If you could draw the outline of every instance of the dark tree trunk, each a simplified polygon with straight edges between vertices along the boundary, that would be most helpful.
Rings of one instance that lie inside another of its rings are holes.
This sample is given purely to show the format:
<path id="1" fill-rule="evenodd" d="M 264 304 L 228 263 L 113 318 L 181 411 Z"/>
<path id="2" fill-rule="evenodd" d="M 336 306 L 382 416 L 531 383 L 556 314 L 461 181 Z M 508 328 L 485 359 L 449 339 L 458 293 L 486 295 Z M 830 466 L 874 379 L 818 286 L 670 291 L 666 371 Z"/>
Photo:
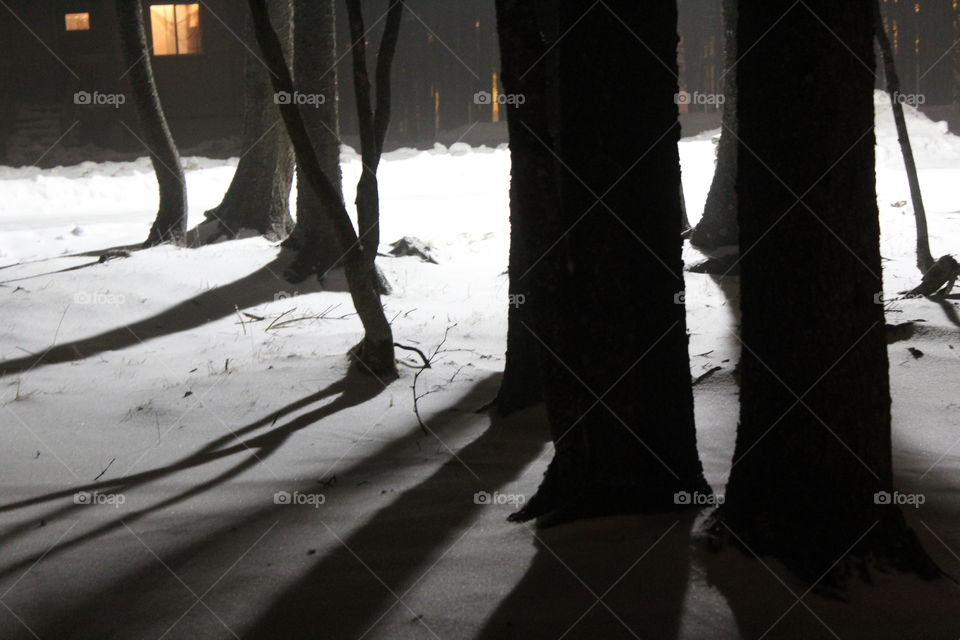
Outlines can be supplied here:
<path id="1" fill-rule="evenodd" d="M 702 217 L 691 234 L 691 244 L 706 249 L 738 244 L 736 175 L 737 171 L 737 88 L 735 68 L 737 61 L 737 45 L 736 30 L 738 3 L 742 0 L 723 0 L 723 12 L 725 44 L 724 103 L 722 109 L 722 131 L 717 152 L 716 167 Z"/>
<path id="2" fill-rule="evenodd" d="M 791 10 L 792 0 L 742 0 L 738 26 L 739 50 L 751 50 L 736 67 L 740 136 L 738 188 L 741 241 L 742 383 L 740 423 L 727 494 L 714 529 L 759 555 L 773 554 L 806 579 L 818 580 L 829 570 L 838 579 L 860 559 L 872 558 L 930 576 L 936 573 L 896 506 L 875 501 L 877 492 L 892 492 L 890 400 L 883 306 L 875 301 L 882 288 L 878 214 L 875 195 L 874 74 L 872 0 L 811 0 L 807 8 Z"/>
<path id="3" fill-rule="evenodd" d="M 556 221 L 546 220 L 545 234 L 561 233 L 549 255 L 556 255 L 542 281 L 551 281 L 545 296 L 535 295 L 535 304 L 548 295 L 553 317 L 533 328 L 539 342 L 566 373 L 559 379 L 545 380 L 544 393 L 556 453 L 539 492 L 514 519 L 523 519 L 549 514 L 544 524 L 576 518 L 677 508 L 676 491 L 708 492 L 697 451 L 682 288 L 679 129 L 676 96 L 677 10 L 672 0 L 643 3 L 620 0 L 595 9 L 588 0 L 560 4 L 559 79 L 561 207 Z"/>
<path id="4" fill-rule="evenodd" d="M 325 174 L 330 178 L 343 200 L 340 155 L 338 85 L 336 31 L 336 5 L 334 0 L 295 0 L 294 74 L 299 90 L 304 93 L 324 97 L 319 104 L 301 110 L 308 131 Z M 321 279 L 338 264 L 342 255 L 329 219 L 336 213 L 328 209 L 310 186 L 302 172 L 297 173 L 297 224 L 284 246 L 297 250 L 297 256 L 285 276 L 292 281 L 300 281 L 315 273 Z"/>
<path id="5" fill-rule="evenodd" d="M 390 0 L 389 8 L 375 68 L 376 96 L 374 105 L 367 65 L 366 40 L 368 35 L 365 25 L 360 0 L 347 0 L 352 45 L 354 81 L 361 141 L 362 170 L 357 189 L 356 201 L 359 226 L 362 230 L 360 239 L 365 253 L 372 262 L 379 250 L 380 238 L 379 222 L 380 208 L 377 172 L 390 119 L 391 95 L 391 83 L 390 76 L 403 10 L 403 0 Z"/>
<path id="6" fill-rule="evenodd" d="M 536 3 L 526 0 L 498 0 L 496 4 L 502 71 L 501 76 L 506 93 L 524 96 L 523 107 L 508 103 L 507 112 L 511 154 L 509 287 L 508 328 L 506 360 L 503 378 L 494 405 L 500 415 L 507 415 L 542 401 L 541 368 L 542 364 L 539 346 L 530 328 L 539 324 L 534 319 L 534 305 L 543 305 L 545 300 L 533 300 L 543 289 L 533 283 L 542 270 L 534 264 L 548 247 L 536 245 L 537 225 L 558 216 L 554 160 L 551 154 L 552 138 L 548 121 L 546 86 L 547 48 L 540 31 Z"/>
<path id="7" fill-rule="evenodd" d="M 158 183 L 160 200 L 156 218 L 144 246 L 149 247 L 165 242 L 180 242 L 185 238 L 187 221 L 187 200 L 185 179 L 178 152 L 169 129 L 156 88 L 144 25 L 141 2 L 127 0 L 116 0 L 116 9 L 120 33 L 120 42 L 125 65 L 129 70 L 128 75 L 134 105 L 140 121 L 142 142 L 150 155 Z"/>
<path id="8" fill-rule="evenodd" d="M 293 149 L 274 106 L 274 95 L 267 68 L 252 52 L 245 57 L 244 87 L 245 95 L 242 155 L 231 183 L 221 203 L 216 207 L 206 212 L 207 221 L 196 229 L 196 243 L 212 242 L 224 238 L 236 238 L 242 230 L 253 230 L 272 241 L 279 241 L 286 237 L 294 226 L 289 211 L 289 198 L 292 181 L 294 162 Z M 270 7 L 273 23 L 279 25 L 278 32 L 286 54 L 290 54 L 292 42 L 293 10 L 291 0 L 271 0 Z M 252 38 L 253 30 L 248 17 L 244 35 L 246 41 Z"/>
<path id="9" fill-rule="evenodd" d="M 338 245 L 343 248 L 345 273 L 355 308 L 365 330 L 364 340 L 351 350 L 351 355 L 370 372 L 378 376 L 396 377 L 392 330 L 385 316 L 377 288 L 377 276 L 374 264 L 375 255 L 367 255 L 366 250 L 359 240 L 348 213 L 332 180 L 324 172 L 299 109 L 295 104 L 285 103 L 278 106 L 294 148 L 299 169 L 330 211 L 336 212 L 329 219 L 337 237 Z M 284 58 L 281 44 L 271 24 L 265 0 L 248 0 L 253 18 L 256 37 L 265 59 L 271 70 L 271 78 L 275 91 L 293 94 L 295 90 L 290 71 Z M 360 234 L 365 232 L 361 219 Z"/>
<path id="10" fill-rule="evenodd" d="M 890 96 L 892 108 L 914 208 L 917 233 L 916 244 L 917 266 L 923 276 L 935 265 L 930 248 L 927 220 L 918 174 L 907 127 L 902 103 L 900 99 L 900 81 L 896 69 L 894 55 L 890 41 L 883 23 L 879 0 L 874 3 L 874 16 L 876 36 L 882 59 L 887 90 Z"/>
<path id="11" fill-rule="evenodd" d="M 374 272 L 378 293 L 390 294 L 390 285 L 375 263 L 380 241 L 380 199 L 377 173 L 390 120 L 392 98 L 391 75 L 404 8 L 404 0 L 390 0 L 376 61 L 374 81 L 376 85 L 371 85 L 367 63 L 366 43 L 369 36 L 364 20 L 360 0 L 347 0 L 347 10 L 351 33 L 354 85 L 360 136 L 362 169 L 355 200 L 357 211 L 360 242 Z"/>

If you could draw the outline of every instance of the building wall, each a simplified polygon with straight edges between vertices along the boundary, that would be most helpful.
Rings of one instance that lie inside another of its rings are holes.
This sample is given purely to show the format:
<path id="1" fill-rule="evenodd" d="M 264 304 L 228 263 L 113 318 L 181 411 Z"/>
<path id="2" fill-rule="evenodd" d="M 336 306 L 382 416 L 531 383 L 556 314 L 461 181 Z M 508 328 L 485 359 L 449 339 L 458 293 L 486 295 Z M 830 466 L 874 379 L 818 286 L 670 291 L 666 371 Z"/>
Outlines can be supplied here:
<path id="1" fill-rule="evenodd" d="M 136 136 L 138 121 L 129 100 L 119 107 L 74 104 L 76 92 L 129 95 L 124 66 L 120 58 L 113 0 L 8 0 L 0 11 L 0 163 L 29 163 L 62 133 L 69 132 L 44 159 L 44 165 L 63 160 L 62 149 L 84 149 L 90 159 L 122 158 L 145 153 Z M 493 0 L 442 3 L 435 0 L 408 0 L 393 76 L 394 105 L 387 146 L 428 146 L 437 141 L 448 144 L 462 137 L 466 142 L 493 144 L 507 140 L 502 111 L 474 99 L 478 92 L 494 93 L 499 64 Z M 159 92 L 176 141 L 184 152 L 215 156 L 237 155 L 242 124 L 243 70 L 248 50 L 257 51 L 256 43 L 243 33 L 247 9 L 243 0 L 204 0 L 201 6 L 202 52 L 196 55 L 152 57 Z M 887 23 L 893 37 L 905 92 L 922 95 L 928 105 L 956 104 L 960 66 L 960 0 L 882 0 Z M 722 92 L 723 45 L 720 0 L 680 0 L 680 88 L 712 95 Z M 352 62 L 344 2 L 339 0 L 341 134 L 348 144 L 358 143 L 352 81 Z M 376 49 L 387 0 L 368 0 L 364 5 L 367 15 L 371 57 Z M 63 17 L 68 12 L 90 12 L 90 31 L 66 32 Z M 709 127 L 718 114 L 717 104 L 681 105 L 688 118 L 700 116 Z M 11 132 L 20 127 L 36 148 L 18 149 L 25 141 Z M 143 0 L 145 8 L 161 0 Z"/>
<path id="2" fill-rule="evenodd" d="M 119 46 L 113 0 L 46 0 L 42 3 L 11 0 L 9 4 L 16 17 L 0 22 L 2 96 L 0 102 L 8 128 L 17 127 L 17 118 L 41 105 L 45 112 L 57 108 L 62 132 L 69 132 L 60 145 L 67 147 L 91 145 L 124 153 L 145 153 L 137 137 L 138 121 L 129 97 L 130 90 Z M 156 83 L 174 136 L 180 146 L 186 149 L 210 141 L 225 140 L 223 154 L 234 151 L 229 140 L 238 136 L 242 115 L 242 75 L 244 47 L 233 34 L 241 31 L 244 3 L 228 0 L 205 0 L 201 7 L 202 51 L 198 55 L 152 56 Z M 89 31 L 65 31 L 65 13 L 89 12 L 91 25 Z M 76 94 L 124 96 L 122 104 L 77 104 Z M 150 14 L 146 13 L 148 39 Z M 144 1 L 145 13 L 150 3 Z M 8 156 L 16 150 L 6 149 Z"/>

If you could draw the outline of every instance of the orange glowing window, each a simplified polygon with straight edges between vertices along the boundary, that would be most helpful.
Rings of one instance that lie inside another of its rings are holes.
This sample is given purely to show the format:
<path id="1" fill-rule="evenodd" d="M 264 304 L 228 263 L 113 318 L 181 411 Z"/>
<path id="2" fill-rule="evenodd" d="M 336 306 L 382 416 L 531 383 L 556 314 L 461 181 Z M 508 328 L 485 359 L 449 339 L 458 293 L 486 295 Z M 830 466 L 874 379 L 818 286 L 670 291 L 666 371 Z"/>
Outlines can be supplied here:
<path id="1" fill-rule="evenodd" d="M 90 29 L 90 13 L 69 13 L 65 15 L 65 27 L 66 31 L 85 31 Z"/>
<path id="2" fill-rule="evenodd" d="M 153 52 L 155 56 L 186 54 L 197 54 L 201 52 L 200 13 L 200 3 L 174 4 L 151 5 L 150 10 L 151 29 L 153 42 Z"/>

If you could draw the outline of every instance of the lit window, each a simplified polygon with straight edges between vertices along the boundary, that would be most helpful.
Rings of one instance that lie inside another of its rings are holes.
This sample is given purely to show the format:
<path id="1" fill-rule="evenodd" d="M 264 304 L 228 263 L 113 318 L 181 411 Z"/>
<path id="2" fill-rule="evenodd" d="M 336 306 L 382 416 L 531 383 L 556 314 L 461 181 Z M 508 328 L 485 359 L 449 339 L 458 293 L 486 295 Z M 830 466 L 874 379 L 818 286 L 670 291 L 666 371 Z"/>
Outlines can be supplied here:
<path id="1" fill-rule="evenodd" d="M 200 18 L 199 3 L 192 4 L 176 4 L 150 5 L 150 15 L 154 55 L 200 54 Z"/>
<path id="2" fill-rule="evenodd" d="M 69 13 L 65 15 L 65 25 L 66 31 L 85 31 L 90 29 L 90 17 L 89 13 Z"/>

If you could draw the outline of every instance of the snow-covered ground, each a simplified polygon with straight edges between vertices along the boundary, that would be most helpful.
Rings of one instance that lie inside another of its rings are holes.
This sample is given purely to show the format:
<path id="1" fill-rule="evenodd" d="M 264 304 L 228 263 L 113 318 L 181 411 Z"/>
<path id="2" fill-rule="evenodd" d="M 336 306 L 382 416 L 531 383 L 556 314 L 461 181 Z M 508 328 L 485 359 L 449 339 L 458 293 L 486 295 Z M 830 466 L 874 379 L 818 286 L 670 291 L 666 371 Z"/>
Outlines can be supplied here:
<path id="1" fill-rule="evenodd" d="M 0 168 L 0 371 L 0 605 L 0 638 L 477 638 L 960 638 L 960 593 L 955 585 L 881 576 L 876 585 L 852 587 L 848 604 L 807 592 L 775 564 L 750 561 L 734 552 L 706 555 L 690 542 L 700 519 L 692 514 L 598 520 L 541 532 L 503 520 L 518 501 L 533 494 L 551 452 L 540 408 L 502 422 L 474 412 L 494 395 L 502 368 L 507 308 L 508 150 L 456 146 L 428 151 L 396 151 L 381 166 L 384 242 L 412 234 L 436 246 L 439 266 L 409 258 L 380 260 L 395 292 L 385 301 L 398 341 L 433 350 L 449 334 L 435 366 L 420 377 L 421 411 L 431 434 L 424 436 L 412 411 L 411 367 L 393 384 L 349 377 L 344 354 L 361 333 L 342 282 L 289 284 L 278 277 L 285 265 L 277 247 L 257 237 L 195 249 L 161 247 L 97 265 L 97 257 L 68 255 L 134 244 L 144 239 L 158 202 L 149 162 L 82 164 L 50 170 Z M 960 576 L 960 446 L 958 314 L 955 301 L 908 300 L 891 303 L 889 322 L 920 321 L 913 339 L 891 345 L 897 478 L 901 491 L 923 495 L 924 505 L 906 510 L 922 541 L 944 570 Z M 722 494 L 732 452 L 738 410 L 734 383 L 736 280 L 686 274 L 693 376 L 723 367 L 696 387 L 698 430 L 707 477 Z M 911 110 L 910 119 L 936 256 L 960 248 L 960 139 Z M 912 208 L 889 109 L 878 112 L 878 187 L 888 294 L 916 284 Z M 192 226 L 222 197 L 237 162 L 186 158 Z M 713 169 L 713 132 L 680 143 L 687 201 L 692 217 L 702 208 Z M 348 202 L 359 172 L 358 157 L 347 149 L 343 157 Z M 46 363 L 31 367 L 37 354 L 50 350 Z M 687 247 L 688 262 L 701 256 Z"/>

